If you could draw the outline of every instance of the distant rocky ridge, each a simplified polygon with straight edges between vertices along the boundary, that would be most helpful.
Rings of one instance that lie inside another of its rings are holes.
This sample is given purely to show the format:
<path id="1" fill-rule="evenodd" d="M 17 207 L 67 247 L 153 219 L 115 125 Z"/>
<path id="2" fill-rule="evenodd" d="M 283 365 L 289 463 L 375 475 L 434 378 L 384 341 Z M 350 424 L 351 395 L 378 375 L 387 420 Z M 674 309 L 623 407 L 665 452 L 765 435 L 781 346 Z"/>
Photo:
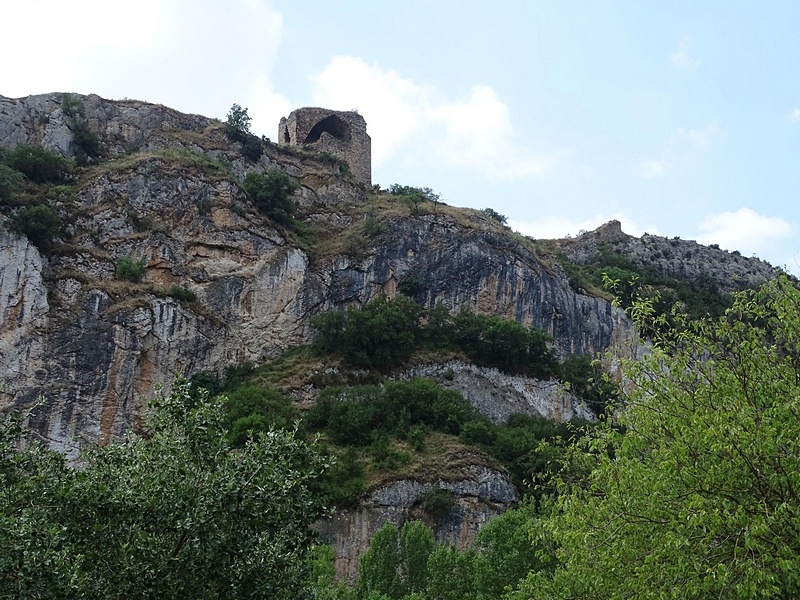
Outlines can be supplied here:
<path id="1" fill-rule="evenodd" d="M 665 274 L 678 279 L 693 279 L 703 275 L 711 276 L 719 285 L 720 290 L 728 293 L 756 287 L 773 278 L 779 270 L 768 263 L 755 257 L 748 258 L 735 251 L 729 252 L 716 246 L 706 246 L 691 240 L 683 240 L 677 237 L 669 238 L 646 233 L 639 238 L 623 233 L 619 221 L 613 220 L 593 231 L 587 232 L 574 238 L 558 240 L 557 245 L 570 259 L 579 264 L 583 264 L 603 246 L 610 247 L 631 259 L 638 265 L 654 267 Z"/>

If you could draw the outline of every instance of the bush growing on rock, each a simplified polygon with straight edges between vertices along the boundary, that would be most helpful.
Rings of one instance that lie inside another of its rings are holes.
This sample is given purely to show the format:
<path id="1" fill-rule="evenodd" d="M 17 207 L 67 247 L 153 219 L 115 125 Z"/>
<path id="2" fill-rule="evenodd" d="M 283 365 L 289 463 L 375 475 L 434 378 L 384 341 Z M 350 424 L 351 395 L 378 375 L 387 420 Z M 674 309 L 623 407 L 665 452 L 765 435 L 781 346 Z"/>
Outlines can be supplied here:
<path id="1" fill-rule="evenodd" d="M 28 237 L 31 242 L 43 251 L 49 249 L 55 237 L 59 235 L 61 229 L 62 221 L 55 209 L 46 205 L 36 205 L 22 210 L 14 216 L 13 221 L 15 228 Z"/>
<path id="2" fill-rule="evenodd" d="M 290 197 L 300 188 L 286 173 L 278 170 L 271 170 L 265 173 L 251 173 L 246 176 L 243 186 L 245 191 L 255 204 L 258 209 L 276 221 L 284 225 L 292 225 L 294 221 L 293 217 L 295 206 Z"/>
<path id="3" fill-rule="evenodd" d="M 24 183 L 24 175 L 18 171 L 4 164 L 0 164 L 0 202 L 4 203 L 10 200 L 15 193 L 21 189 Z"/>
<path id="4" fill-rule="evenodd" d="M 146 261 L 142 260 L 136 261 L 126 256 L 125 256 L 118 259 L 116 263 L 115 274 L 117 278 L 126 280 L 135 283 L 140 282 L 144 273 L 146 266 Z"/>
<path id="5" fill-rule="evenodd" d="M 60 155 L 37 145 L 20 144 L 9 153 L 6 162 L 11 168 L 22 173 L 30 180 L 36 183 L 59 183 L 65 180 L 70 170 L 70 163 Z"/>

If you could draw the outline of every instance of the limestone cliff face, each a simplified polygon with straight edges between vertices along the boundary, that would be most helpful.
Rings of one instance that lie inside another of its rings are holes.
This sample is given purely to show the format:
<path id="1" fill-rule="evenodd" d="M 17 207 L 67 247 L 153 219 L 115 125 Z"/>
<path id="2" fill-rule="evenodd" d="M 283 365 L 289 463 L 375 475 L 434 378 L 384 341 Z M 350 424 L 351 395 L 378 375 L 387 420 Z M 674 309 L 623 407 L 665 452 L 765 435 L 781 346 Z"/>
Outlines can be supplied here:
<path id="1" fill-rule="evenodd" d="M 381 293 L 394 297 L 403 281 L 416 280 L 415 299 L 429 307 L 441 302 L 453 310 L 464 307 L 543 328 L 553 336 L 556 353 L 635 352 L 638 343 L 629 319 L 603 299 L 573 291 L 560 267 L 538 257 L 536 245 L 477 212 L 438 205 L 417 216 L 392 198 L 343 175 L 341 166 L 323 156 L 264 142 L 264 154 L 257 163 L 243 158 L 240 145 L 229 140 L 219 121 L 137 101 L 107 101 L 96 96 L 72 97 L 83 102 L 89 127 L 104 144 L 105 159 L 81 170 L 67 195 L 50 202 L 66 223 L 61 236 L 46 256 L 13 229 L 7 216 L 0 215 L 0 410 L 38 405 L 29 420 L 30 429 L 50 446 L 75 458 L 82 444 L 104 443 L 135 427 L 146 403 L 159 385 L 168 388 L 176 378 L 250 361 L 258 363 L 311 339 L 310 317 L 323 312 L 363 304 Z M 361 510 L 342 513 L 320 527 L 336 546 L 340 573 L 353 575 L 357 558 L 376 529 L 389 518 L 398 525 L 411 516 L 425 517 L 423 497 L 433 489 L 450 490 L 456 502 L 446 517 L 437 521 L 437 538 L 465 546 L 488 518 L 518 500 L 508 477 L 477 457 L 451 457 L 456 464 L 445 479 L 440 474 L 384 483 L 370 491 Z M 518 411 L 562 420 L 591 416 L 581 402 L 556 383 L 509 376 L 454 360 L 446 364 L 418 365 L 398 377 L 425 376 L 460 391 L 480 410 L 498 422 Z M 63 112 L 61 94 L 16 99 L 0 97 L 0 146 L 39 143 L 68 157 L 73 154 L 74 124 Z M 281 228 L 257 211 L 240 186 L 245 174 L 277 168 L 298 181 L 298 215 L 309 231 L 300 235 Z M 121 280 L 114 271 L 122 258 L 144 263 L 141 282 Z M 592 250 L 573 245 L 573 255 Z"/>
<path id="2" fill-rule="evenodd" d="M 340 577 L 354 578 L 357 572 L 358 560 L 376 531 L 388 521 L 400 529 L 405 521 L 411 518 L 424 520 L 433 527 L 436 539 L 440 542 L 453 545 L 462 550 L 472 546 L 477 532 L 491 517 L 506 510 L 519 500 L 515 488 L 502 473 L 489 467 L 477 465 L 471 465 L 454 472 L 449 479 L 424 482 L 406 479 L 387 483 L 370 492 L 359 510 L 341 511 L 329 519 L 317 524 L 317 529 L 334 546 L 337 571 Z M 453 496 L 453 505 L 435 519 L 425 512 L 425 496 L 436 490 L 444 490 Z"/>
<path id="3" fill-rule="evenodd" d="M 532 416 L 542 416 L 555 421 L 564 422 L 577 418 L 594 421 L 596 417 L 581 398 L 570 392 L 563 384 L 556 380 L 540 380 L 518 375 L 507 375 L 493 368 L 482 367 L 459 360 L 451 360 L 443 363 L 418 365 L 400 374 L 400 378 L 421 377 L 433 380 L 443 386 L 460 392 L 478 411 L 492 419 L 496 423 L 505 423 L 513 414 L 524 414 Z"/>
<path id="4" fill-rule="evenodd" d="M 3 374 L 2 406 L 27 406 L 42 397 L 29 425 L 54 448 L 75 453 L 81 443 L 104 442 L 132 427 L 157 386 L 169 386 L 175 378 L 246 361 L 260 362 L 312 337 L 308 318 L 321 312 L 367 302 L 377 294 L 395 295 L 400 278 L 412 272 L 426 284 L 417 299 L 430 305 L 441 302 L 453 309 L 463 306 L 545 328 L 553 335 L 558 353 L 600 351 L 633 332 L 625 316 L 603 300 L 574 293 L 563 279 L 497 226 L 491 227 L 473 211 L 440 210 L 418 217 L 396 207 L 381 219 L 381 232 L 358 238 L 359 226 L 370 216 L 369 189 L 338 174 L 337 166 L 309 155 L 268 145 L 258 164 L 245 160 L 217 121 L 135 101 L 113 102 L 82 96 L 90 126 L 105 144 L 105 162 L 82 171 L 75 185 L 75 198 L 55 203 L 68 225 L 55 251 L 44 257 L 22 237 L 0 223 L 0 278 L 4 319 L 0 339 L 0 370 Z M 291 237 L 254 209 L 237 182 L 249 171 L 282 168 L 302 185 L 297 197 L 301 218 L 320 231 L 315 242 L 324 247 L 322 236 L 351 241 L 321 252 Z M 60 94 L 14 100 L 0 97 L 0 144 L 39 143 L 69 156 L 72 146 L 70 123 L 62 111 Z M 146 268 L 141 284 L 115 279 L 115 263 L 122 257 L 144 261 Z M 195 301 L 175 293 L 175 286 L 191 292 Z M 539 406 L 538 411 L 552 416 L 562 410 Z"/>

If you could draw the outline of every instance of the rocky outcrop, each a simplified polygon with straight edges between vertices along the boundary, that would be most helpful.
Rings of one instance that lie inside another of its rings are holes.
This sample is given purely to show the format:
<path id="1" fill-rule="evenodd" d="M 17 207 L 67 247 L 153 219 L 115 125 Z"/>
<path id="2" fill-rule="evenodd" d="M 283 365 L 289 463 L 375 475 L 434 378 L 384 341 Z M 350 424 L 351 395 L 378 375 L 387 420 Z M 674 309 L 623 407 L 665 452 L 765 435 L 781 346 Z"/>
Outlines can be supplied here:
<path id="1" fill-rule="evenodd" d="M 404 479 L 383 484 L 367 495 L 359 509 L 338 512 L 331 518 L 317 524 L 316 529 L 334 546 L 338 576 L 352 580 L 357 573 L 358 559 L 365 550 L 376 531 L 387 522 L 392 522 L 399 530 L 408 518 L 421 518 L 434 528 L 436 540 L 464 549 L 472 545 L 477 532 L 492 516 L 502 513 L 518 501 L 516 490 L 507 478 L 497 470 L 486 466 L 472 465 L 451 474 L 447 479 L 425 482 L 414 479 Z M 443 490 L 452 496 L 453 502 L 443 515 L 432 516 L 426 512 L 426 498 L 438 490 Z"/>
<path id="2" fill-rule="evenodd" d="M 459 360 L 452 360 L 441 363 L 418 365 L 401 374 L 399 378 L 420 377 L 432 379 L 444 387 L 458 391 L 481 413 L 488 416 L 494 423 L 505 423 L 513 414 L 523 414 L 551 419 L 560 422 L 565 422 L 577 417 L 590 421 L 596 418 L 585 402 L 565 388 L 564 384 L 556 380 L 540 380 L 518 375 L 504 374 L 494 368 L 482 367 Z"/>
<path id="3" fill-rule="evenodd" d="M 627 318 L 604 300 L 574 293 L 558 274 L 544 266 L 530 248 L 515 242 L 503 228 L 485 226 L 470 211 L 444 210 L 416 217 L 394 207 L 380 221 L 380 231 L 359 237 L 356 244 L 324 244 L 351 236 L 371 212 L 367 188 L 338 174 L 338 167 L 307 153 L 268 144 L 259 163 L 247 162 L 216 121 L 134 101 L 110 102 L 95 96 L 81 97 L 89 123 L 107 150 L 103 163 L 86 168 L 74 186 L 74 198 L 54 204 L 68 225 L 55 251 L 43 258 L 26 240 L 0 225 L 6 245 L 1 266 L 7 293 L 0 304 L 6 318 L 0 345 L 0 366 L 5 384 L 0 397 L 1 406 L 27 406 L 43 398 L 31 419 L 31 427 L 54 448 L 74 453 L 82 443 L 105 442 L 134 426 L 153 390 L 201 370 L 221 371 L 228 365 L 250 361 L 258 363 L 311 338 L 310 317 L 321 312 L 367 302 L 378 294 L 395 295 L 400 279 L 412 273 L 425 283 L 417 300 L 499 315 L 544 328 L 553 335 L 558 353 L 600 351 L 633 333 Z M 0 98 L 0 143 L 41 143 L 69 156 L 73 135 L 61 105 L 61 94 L 18 99 Z M 281 168 L 302 185 L 297 197 L 301 217 L 317 232 L 317 246 L 309 248 L 255 210 L 238 184 L 245 172 Z M 568 416 L 567 401 L 536 391 L 527 397 L 543 414 Z M 140 284 L 115 278 L 115 266 L 122 257 L 144 262 L 146 268 Z M 489 409 L 490 395 L 481 406 L 499 418 L 510 408 Z M 556 400 L 556 407 L 543 407 L 544 397 Z"/>
<path id="4" fill-rule="evenodd" d="M 612 221 L 597 229 L 583 234 L 574 239 L 560 240 L 556 243 L 572 261 L 578 264 L 584 264 L 603 246 L 619 252 L 640 266 L 653 268 L 666 275 L 680 279 L 695 279 L 706 277 L 714 281 L 721 292 L 729 293 L 759 286 L 775 277 L 777 270 L 770 264 L 755 257 L 745 258 L 738 251 L 728 252 L 715 245 L 705 246 L 692 240 L 683 240 L 677 237 L 669 238 L 645 233 L 642 237 L 638 238 L 623 233 L 619 221 Z"/>

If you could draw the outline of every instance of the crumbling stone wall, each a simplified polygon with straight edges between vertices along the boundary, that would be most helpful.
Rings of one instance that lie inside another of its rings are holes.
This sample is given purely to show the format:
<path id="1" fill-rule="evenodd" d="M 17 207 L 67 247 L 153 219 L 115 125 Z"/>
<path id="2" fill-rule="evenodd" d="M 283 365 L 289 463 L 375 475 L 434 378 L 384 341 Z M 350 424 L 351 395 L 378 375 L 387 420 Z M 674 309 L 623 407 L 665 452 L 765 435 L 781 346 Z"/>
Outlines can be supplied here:
<path id="1" fill-rule="evenodd" d="M 363 117 L 354 111 L 338 111 L 315 107 L 308 107 L 295 110 L 287 117 L 282 118 L 279 125 L 278 139 L 280 144 L 302 146 L 322 152 L 327 152 L 346 161 L 356 178 L 367 185 L 371 185 L 371 140 L 366 131 L 366 123 Z"/>

